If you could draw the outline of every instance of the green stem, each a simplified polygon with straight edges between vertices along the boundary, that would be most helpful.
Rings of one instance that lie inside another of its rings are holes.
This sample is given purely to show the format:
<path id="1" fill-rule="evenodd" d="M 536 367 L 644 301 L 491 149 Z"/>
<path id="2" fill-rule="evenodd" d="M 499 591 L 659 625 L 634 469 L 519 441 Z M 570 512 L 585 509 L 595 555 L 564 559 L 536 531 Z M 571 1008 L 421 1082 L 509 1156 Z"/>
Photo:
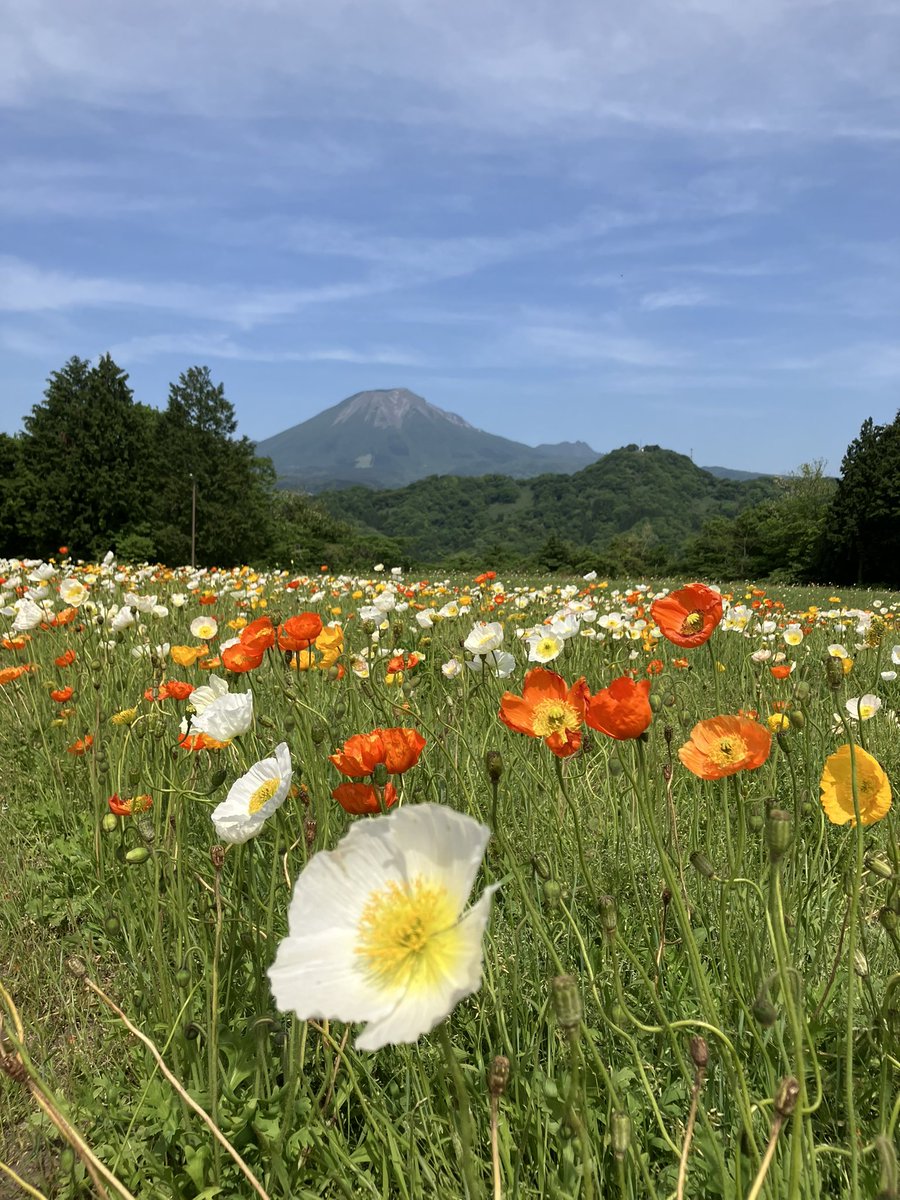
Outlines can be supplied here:
<path id="1" fill-rule="evenodd" d="M 449 1022 L 445 1020 L 437 1028 L 448 1071 L 453 1081 L 457 1099 L 457 1120 L 462 1152 L 462 1170 L 468 1200 L 482 1200 L 484 1194 L 482 1184 L 477 1173 L 474 1152 L 474 1128 L 468 1094 L 459 1064 L 454 1053 L 449 1031 Z"/>

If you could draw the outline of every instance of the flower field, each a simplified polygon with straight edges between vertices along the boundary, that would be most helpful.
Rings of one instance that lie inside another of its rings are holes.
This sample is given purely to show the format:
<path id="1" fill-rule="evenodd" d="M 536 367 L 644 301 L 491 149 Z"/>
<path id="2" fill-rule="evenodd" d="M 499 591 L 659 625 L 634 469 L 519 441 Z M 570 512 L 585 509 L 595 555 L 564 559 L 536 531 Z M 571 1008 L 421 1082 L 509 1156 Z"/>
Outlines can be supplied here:
<path id="1" fill-rule="evenodd" d="M 900 867 L 892 793 L 900 783 L 900 596 L 674 582 L 496 578 L 422 580 L 377 566 L 368 577 L 180 569 L 77 563 L 0 561 L 0 1197 L 277 1198 L 445 1198 L 896 1197 L 900 1066 Z"/>

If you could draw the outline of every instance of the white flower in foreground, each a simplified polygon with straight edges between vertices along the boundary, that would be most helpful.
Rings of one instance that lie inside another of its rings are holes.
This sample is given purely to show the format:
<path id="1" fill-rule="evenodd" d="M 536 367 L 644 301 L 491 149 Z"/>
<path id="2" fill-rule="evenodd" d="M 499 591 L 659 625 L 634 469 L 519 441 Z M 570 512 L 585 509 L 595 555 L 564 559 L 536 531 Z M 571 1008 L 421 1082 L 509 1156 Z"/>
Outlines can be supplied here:
<path id="1" fill-rule="evenodd" d="M 490 835 L 488 829 L 469 817 L 442 806 L 421 804 L 402 807 L 391 814 L 357 822 L 334 850 L 316 853 L 297 880 L 288 916 L 289 934 L 280 944 L 269 976 L 277 1006 L 305 1020 L 313 1018 L 368 1023 L 356 1042 L 358 1048 L 372 1051 L 389 1044 L 414 1042 L 447 1017 L 458 1002 L 481 987 L 483 938 L 495 886 L 487 888 L 473 908 L 463 913 Z"/>
<path id="2" fill-rule="evenodd" d="M 882 707 L 882 700 L 873 694 L 867 694 L 860 697 L 848 699 L 845 706 L 851 717 L 855 720 L 865 721 L 873 717 Z"/>
<path id="3" fill-rule="evenodd" d="M 503 625 L 498 622 L 488 622 L 478 621 L 465 640 L 464 648 L 473 654 L 483 655 L 497 650 L 502 643 L 504 634 Z"/>
<path id="4" fill-rule="evenodd" d="M 198 716 L 215 700 L 228 693 L 228 683 L 222 678 L 216 675 L 210 675 L 208 684 L 195 688 L 190 697 L 190 706 Z"/>
<path id="5" fill-rule="evenodd" d="M 226 798 L 211 814 L 218 838 L 224 843 L 241 844 L 258 834 L 267 819 L 284 803 L 291 787 L 292 769 L 289 749 L 285 742 L 275 748 L 274 756 L 258 762 L 245 774 L 234 782 Z"/>
<path id="6" fill-rule="evenodd" d="M 253 697 L 251 692 L 244 693 L 228 693 L 213 700 L 193 721 L 192 732 L 204 733 L 218 741 L 227 742 L 247 732 L 251 726 L 253 715 Z"/>

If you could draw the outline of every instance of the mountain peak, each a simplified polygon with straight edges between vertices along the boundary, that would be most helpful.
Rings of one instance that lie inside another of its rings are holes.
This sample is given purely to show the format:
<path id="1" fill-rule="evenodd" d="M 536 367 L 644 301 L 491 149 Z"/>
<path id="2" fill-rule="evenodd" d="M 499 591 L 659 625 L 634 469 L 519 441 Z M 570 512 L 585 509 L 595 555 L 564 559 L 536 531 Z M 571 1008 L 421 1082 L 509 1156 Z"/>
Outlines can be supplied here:
<path id="1" fill-rule="evenodd" d="M 373 390 L 356 393 L 336 407 L 333 424 L 337 425 L 350 421 L 362 421 L 377 428 L 401 428 L 408 416 L 414 413 L 432 420 L 445 420 L 461 428 L 474 428 L 460 416 L 445 411 L 429 403 L 422 397 L 404 388 Z"/>

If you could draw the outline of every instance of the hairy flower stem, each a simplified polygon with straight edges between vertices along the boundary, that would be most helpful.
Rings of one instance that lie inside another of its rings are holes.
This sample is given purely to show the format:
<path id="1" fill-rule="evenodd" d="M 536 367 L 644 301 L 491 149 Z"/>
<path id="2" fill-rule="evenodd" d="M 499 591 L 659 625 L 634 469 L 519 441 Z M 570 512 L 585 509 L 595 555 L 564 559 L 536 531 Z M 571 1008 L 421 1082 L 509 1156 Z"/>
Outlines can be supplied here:
<path id="1" fill-rule="evenodd" d="M 568 1124 L 579 1140 L 582 1164 L 582 1195 L 585 1200 L 593 1200 L 593 1175 L 591 1149 L 586 1126 L 578 1109 L 579 1103 L 583 1103 L 582 1072 L 582 1054 L 580 1042 L 580 1029 L 577 1025 L 566 1030 L 569 1048 L 570 1062 L 570 1077 L 566 1105 L 566 1117 Z"/>
<path id="2" fill-rule="evenodd" d="M 570 797 L 564 781 L 563 761 L 556 757 L 554 760 L 558 783 L 559 793 L 568 808 L 572 818 L 580 867 L 591 897 L 592 902 L 595 906 L 598 898 L 592 877 L 587 866 L 580 819 L 575 803 Z"/>
<path id="3" fill-rule="evenodd" d="M 469 1098 L 464 1079 L 451 1042 L 449 1030 L 449 1023 L 446 1019 L 437 1028 L 448 1071 L 453 1081 L 457 1099 L 457 1121 L 461 1144 L 462 1171 L 466 1189 L 467 1200 L 483 1200 L 483 1187 L 477 1173 L 474 1152 L 474 1129 Z"/>

